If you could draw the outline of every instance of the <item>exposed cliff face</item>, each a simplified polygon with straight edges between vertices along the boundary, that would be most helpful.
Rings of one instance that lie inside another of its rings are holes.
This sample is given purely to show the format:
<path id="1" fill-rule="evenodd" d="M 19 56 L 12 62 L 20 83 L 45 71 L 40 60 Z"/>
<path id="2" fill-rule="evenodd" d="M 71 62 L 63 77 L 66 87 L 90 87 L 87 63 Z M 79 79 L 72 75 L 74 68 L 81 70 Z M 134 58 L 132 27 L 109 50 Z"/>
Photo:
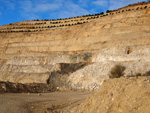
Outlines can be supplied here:
<path id="1" fill-rule="evenodd" d="M 61 79 L 65 77 L 65 81 L 70 86 L 74 88 L 96 89 L 100 86 L 102 81 L 108 77 L 109 70 L 116 64 L 122 64 L 127 68 L 124 75 L 128 75 L 136 73 L 144 73 L 150 69 L 150 7 L 150 3 L 142 5 L 140 4 L 133 6 L 126 7 L 110 13 L 106 16 L 100 17 L 95 19 L 90 22 L 73 26 L 69 26 L 47 29 L 41 31 L 35 32 L 24 32 L 0 33 L 0 80 L 3 81 L 19 82 L 24 83 L 30 83 L 34 82 L 41 83 L 46 83 L 51 73 L 58 72 L 62 71 L 61 63 L 68 64 L 83 63 L 87 64 L 83 67 L 72 71 L 68 73 L 62 74 Z M 4 28 L 8 26 L 0 26 Z"/>

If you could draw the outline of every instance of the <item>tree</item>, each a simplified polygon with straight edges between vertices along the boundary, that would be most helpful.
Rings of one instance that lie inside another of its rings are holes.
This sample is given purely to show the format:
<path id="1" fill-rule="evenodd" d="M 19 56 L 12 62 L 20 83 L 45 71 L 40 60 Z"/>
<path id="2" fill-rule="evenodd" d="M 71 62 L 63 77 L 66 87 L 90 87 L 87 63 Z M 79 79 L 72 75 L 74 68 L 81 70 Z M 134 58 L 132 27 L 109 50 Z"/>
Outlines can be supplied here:
<path id="1" fill-rule="evenodd" d="M 148 7 L 146 6 L 143 8 L 146 9 Z"/>
<path id="2" fill-rule="evenodd" d="M 113 12 L 111 10 L 107 10 L 106 13 Z"/>
<path id="3" fill-rule="evenodd" d="M 104 13 L 105 12 L 101 12 L 100 15 L 103 15 Z"/>

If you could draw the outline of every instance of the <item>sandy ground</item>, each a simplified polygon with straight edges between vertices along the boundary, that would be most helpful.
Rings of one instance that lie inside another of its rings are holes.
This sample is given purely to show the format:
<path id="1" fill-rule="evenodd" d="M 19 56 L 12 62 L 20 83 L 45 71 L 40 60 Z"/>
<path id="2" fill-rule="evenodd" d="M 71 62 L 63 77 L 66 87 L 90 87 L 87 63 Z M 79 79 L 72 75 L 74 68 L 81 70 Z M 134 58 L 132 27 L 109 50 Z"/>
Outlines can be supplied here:
<path id="1" fill-rule="evenodd" d="M 130 77 L 128 78 L 124 77 L 113 79 L 104 80 L 103 84 L 100 89 L 87 98 L 80 106 L 75 107 L 68 113 L 150 113 L 150 76 L 143 76 L 139 77 Z"/>
<path id="2" fill-rule="evenodd" d="M 23 94 L 16 93 L 12 93 L 0 94 L 0 113 L 56 113 L 65 112 L 69 111 L 69 109 L 80 104 L 81 102 L 87 98 L 87 96 L 91 94 L 91 92 L 83 91 L 71 91 L 67 92 L 62 92 L 44 93 L 40 94 L 40 95 L 36 93 L 32 94 L 22 93 Z"/>

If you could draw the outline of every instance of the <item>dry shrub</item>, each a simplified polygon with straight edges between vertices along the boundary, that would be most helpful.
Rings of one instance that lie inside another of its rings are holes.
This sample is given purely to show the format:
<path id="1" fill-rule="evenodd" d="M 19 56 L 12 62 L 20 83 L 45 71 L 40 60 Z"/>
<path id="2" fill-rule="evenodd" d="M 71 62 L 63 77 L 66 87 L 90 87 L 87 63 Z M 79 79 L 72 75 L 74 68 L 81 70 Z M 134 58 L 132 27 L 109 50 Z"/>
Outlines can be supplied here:
<path id="1" fill-rule="evenodd" d="M 124 72 L 126 68 L 123 66 L 119 65 L 115 65 L 110 71 L 109 78 L 119 78 L 124 75 Z"/>
<path id="2" fill-rule="evenodd" d="M 143 75 L 147 76 L 150 76 L 150 71 L 148 71 Z"/>
<path id="3" fill-rule="evenodd" d="M 137 74 L 130 76 L 133 77 L 137 77 L 142 76 L 140 77 L 145 76 L 150 76 L 150 71 L 147 71 L 147 72 L 143 74 L 139 73 L 135 73 Z"/>
<path id="4" fill-rule="evenodd" d="M 134 76 L 138 77 L 143 75 L 140 73 L 135 73 L 137 74 Z"/>

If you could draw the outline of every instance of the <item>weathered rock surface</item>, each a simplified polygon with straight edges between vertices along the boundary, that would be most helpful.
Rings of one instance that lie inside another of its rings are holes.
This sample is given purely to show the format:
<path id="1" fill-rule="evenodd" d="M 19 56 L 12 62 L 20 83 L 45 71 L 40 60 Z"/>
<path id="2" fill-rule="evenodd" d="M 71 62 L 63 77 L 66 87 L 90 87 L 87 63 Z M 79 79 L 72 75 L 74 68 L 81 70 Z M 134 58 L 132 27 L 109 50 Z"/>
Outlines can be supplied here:
<path id="1" fill-rule="evenodd" d="M 0 80 L 0 93 L 41 93 L 52 92 L 57 90 L 54 86 L 42 83 L 31 83 L 27 84 L 17 83 L 5 82 L 1 82 Z"/>
<path id="2" fill-rule="evenodd" d="M 150 69 L 150 4 L 149 2 L 142 5 L 142 4 L 133 5 L 123 8 L 117 10 L 113 12 L 103 15 L 103 17 L 100 16 L 90 22 L 73 26 L 69 26 L 47 29 L 43 29 L 42 31 L 32 32 L 18 32 L 0 33 L 0 80 L 5 81 L 25 83 L 47 83 L 51 75 L 56 74 L 56 80 L 65 81 L 66 86 L 70 86 L 76 89 L 97 89 L 101 84 L 104 79 L 108 78 L 108 74 L 110 69 L 116 64 L 122 64 L 127 68 L 124 75 L 128 75 L 138 73 L 144 73 Z M 65 64 L 73 64 L 70 69 L 71 71 L 67 73 L 58 73 L 63 71 L 61 67 L 62 63 Z M 13 27 L 17 24 L 21 26 L 23 22 L 12 24 L 13 25 L 0 26 L 1 29 Z M 77 69 L 72 67 L 77 63 L 85 63 L 86 65 Z M 35 21 L 30 21 L 27 23 L 35 23 Z"/>

